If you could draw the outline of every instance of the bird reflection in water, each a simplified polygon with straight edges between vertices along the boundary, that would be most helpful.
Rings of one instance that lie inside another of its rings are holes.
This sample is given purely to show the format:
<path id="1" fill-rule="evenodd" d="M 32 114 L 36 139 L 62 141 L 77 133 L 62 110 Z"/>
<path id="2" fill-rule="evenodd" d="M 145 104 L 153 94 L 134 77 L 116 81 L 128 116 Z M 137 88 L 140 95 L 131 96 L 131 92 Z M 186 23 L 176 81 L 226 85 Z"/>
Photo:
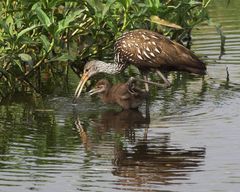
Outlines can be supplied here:
<path id="1" fill-rule="evenodd" d="M 175 146 L 171 145 L 169 142 L 169 135 L 163 135 L 162 137 L 154 140 L 143 140 L 136 143 L 134 147 L 124 147 L 120 145 L 114 147 L 115 151 L 114 157 L 116 158 L 113 161 L 114 167 L 112 171 L 113 175 L 121 177 L 118 182 L 119 185 L 127 185 L 131 186 L 135 185 L 138 186 L 144 184 L 156 183 L 163 184 L 175 184 L 188 179 L 190 172 L 199 171 L 198 167 L 202 165 L 205 157 L 205 148 L 197 148 L 185 149 Z"/>
<path id="2" fill-rule="evenodd" d="M 93 136 L 89 130 L 89 135 L 87 134 L 87 130 L 82 127 L 78 128 L 82 142 L 87 152 L 91 151 L 91 154 L 99 154 L 97 157 L 101 156 L 105 154 L 107 159 L 111 159 L 113 167 L 112 174 L 119 177 L 119 180 L 115 183 L 120 186 L 136 186 L 153 183 L 166 184 L 172 184 L 181 182 L 188 179 L 191 172 L 198 171 L 204 160 L 206 151 L 204 147 L 200 147 L 185 149 L 177 145 L 171 144 L 170 137 L 170 133 L 166 132 L 149 137 L 148 132 L 150 121 L 149 114 L 145 117 L 139 110 L 125 110 L 118 112 L 111 110 L 102 113 L 101 115 L 92 119 L 94 130 L 94 134 Z M 117 135 L 125 139 L 116 139 L 116 137 L 103 137 L 108 134 Z M 106 147 L 110 141 L 112 148 Z M 164 131 L 165 126 L 161 125 Z M 76 123 L 77 126 L 82 124 Z M 112 144 L 113 141 L 116 144 Z"/>
<path id="3" fill-rule="evenodd" d="M 96 134 L 100 136 L 105 134 L 109 132 L 113 132 L 119 135 L 129 139 L 131 141 L 135 141 L 135 129 L 143 128 L 144 130 L 144 135 L 147 135 L 148 127 L 149 127 L 150 119 L 148 110 L 146 110 L 146 114 L 144 118 L 143 113 L 138 110 L 123 110 L 119 112 L 114 110 L 111 110 L 101 113 L 100 118 L 97 118 L 91 119 L 91 123 L 92 123 L 96 131 Z M 86 127 L 83 126 L 79 117 L 77 117 L 75 121 L 75 127 L 79 134 L 81 140 L 84 146 L 87 151 L 91 150 L 93 144 L 92 140 L 91 135 L 89 137 Z"/>
<path id="4" fill-rule="evenodd" d="M 83 145 L 86 151 L 91 151 L 92 145 L 91 140 L 90 140 L 86 129 L 85 128 L 82 124 L 79 118 L 80 117 L 77 117 L 74 123 L 75 125 L 75 127 L 77 131 L 78 132 L 81 139 Z"/>

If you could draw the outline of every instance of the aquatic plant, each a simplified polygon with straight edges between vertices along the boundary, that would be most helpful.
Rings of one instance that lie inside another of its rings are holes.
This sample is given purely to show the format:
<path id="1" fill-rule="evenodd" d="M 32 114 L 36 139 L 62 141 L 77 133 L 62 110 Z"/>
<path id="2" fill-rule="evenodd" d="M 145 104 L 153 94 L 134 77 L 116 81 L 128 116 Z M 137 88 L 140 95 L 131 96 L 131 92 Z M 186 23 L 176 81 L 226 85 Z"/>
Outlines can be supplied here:
<path id="1" fill-rule="evenodd" d="M 179 41 L 187 36 L 189 36 L 193 27 L 208 19 L 206 8 L 210 1 L 185 0 L 181 1 L 173 0 L 138 0 L 134 1 L 130 0 L 83 0 L 79 1 L 73 0 L 42 0 L 38 1 L 34 0 L 29 1 L 25 0 L 21 1 L 11 0 L 0 2 L 0 14 L 1 16 L 0 27 L 0 97 L 4 97 L 10 93 L 16 91 L 28 91 L 33 89 L 40 92 L 40 83 L 51 79 L 56 83 L 64 82 L 63 76 L 67 76 L 70 68 L 78 75 L 84 63 L 91 58 L 98 57 L 112 58 L 113 51 L 112 47 L 115 39 L 125 31 L 136 28 L 146 28 L 163 33 Z"/>

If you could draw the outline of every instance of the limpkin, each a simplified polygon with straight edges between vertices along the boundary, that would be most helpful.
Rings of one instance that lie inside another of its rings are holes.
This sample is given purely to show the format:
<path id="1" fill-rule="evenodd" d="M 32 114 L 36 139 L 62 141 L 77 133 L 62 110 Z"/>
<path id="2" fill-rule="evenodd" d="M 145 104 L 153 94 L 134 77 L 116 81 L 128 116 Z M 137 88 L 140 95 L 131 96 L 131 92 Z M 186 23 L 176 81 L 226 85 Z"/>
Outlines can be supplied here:
<path id="1" fill-rule="evenodd" d="M 171 40 L 164 36 L 158 33 L 152 31 L 141 29 L 137 29 L 125 33 L 119 38 L 116 41 L 114 47 L 115 56 L 114 59 L 114 63 L 107 63 L 102 61 L 96 60 L 91 61 L 87 63 L 84 67 L 84 71 L 81 79 L 77 88 L 75 92 L 75 99 L 77 99 L 80 95 L 83 87 L 87 80 L 94 75 L 98 73 L 102 73 L 113 74 L 119 73 L 123 71 L 127 68 L 129 64 L 135 65 L 139 69 L 145 80 L 147 80 L 147 73 L 151 70 L 156 70 L 156 71 L 164 81 L 167 86 L 171 83 L 167 80 L 161 72 L 166 71 L 184 71 L 197 74 L 202 74 L 202 75 L 206 73 L 206 67 L 203 61 L 202 61 L 191 51 L 180 44 Z M 148 87 L 145 83 L 146 91 L 148 91 Z"/>
<path id="2" fill-rule="evenodd" d="M 90 95 L 92 95 L 97 94 L 104 103 L 117 104 L 126 110 L 131 109 L 137 109 L 143 102 L 146 98 L 147 97 L 147 93 L 139 88 L 135 86 L 134 78 L 130 78 L 126 83 L 120 83 L 112 85 L 108 80 L 104 79 L 98 81 L 93 89 L 89 91 Z"/>

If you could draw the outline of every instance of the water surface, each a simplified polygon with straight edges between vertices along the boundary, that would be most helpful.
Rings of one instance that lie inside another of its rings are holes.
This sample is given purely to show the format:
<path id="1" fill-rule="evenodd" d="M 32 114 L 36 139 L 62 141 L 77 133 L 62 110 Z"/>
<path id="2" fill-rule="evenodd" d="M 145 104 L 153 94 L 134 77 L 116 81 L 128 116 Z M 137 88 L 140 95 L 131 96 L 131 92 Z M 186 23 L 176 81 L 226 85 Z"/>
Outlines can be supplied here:
<path id="1" fill-rule="evenodd" d="M 238 191 L 240 186 L 240 144 L 239 140 L 240 130 L 240 37 L 240 2 L 236 0 L 231 0 L 229 5 L 223 0 L 213 1 L 209 10 L 213 25 L 204 24 L 193 32 L 193 43 L 192 48 L 197 54 L 201 55 L 208 64 L 208 71 L 209 75 L 204 78 L 179 73 L 168 76 L 174 83 L 169 89 L 157 91 L 150 101 L 150 110 L 146 112 L 145 104 L 137 111 L 121 111 L 118 107 L 106 105 L 95 99 L 84 95 L 76 106 L 71 104 L 73 92 L 77 82 L 78 78 L 72 79 L 70 91 L 53 96 L 42 98 L 29 95 L 18 95 L 10 101 L 3 103 L 0 108 L 0 192 L 55 191 L 127 191 L 162 191 L 167 192 L 184 191 Z M 214 26 L 216 24 L 221 24 L 226 40 L 223 53 L 221 49 L 221 39 Z"/>

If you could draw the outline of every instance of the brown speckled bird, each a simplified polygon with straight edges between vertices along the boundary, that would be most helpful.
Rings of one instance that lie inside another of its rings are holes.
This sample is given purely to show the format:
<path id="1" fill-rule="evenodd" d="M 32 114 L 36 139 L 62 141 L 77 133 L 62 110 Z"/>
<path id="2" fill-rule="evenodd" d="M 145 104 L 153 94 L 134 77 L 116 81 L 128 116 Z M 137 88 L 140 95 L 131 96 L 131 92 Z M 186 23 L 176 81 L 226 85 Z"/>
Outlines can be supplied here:
<path id="1" fill-rule="evenodd" d="M 164 81 L 166 85 L 170 85 L 169 81 L 165 78 L 161 71 L 184 71 L 192 73 L 204 75 L 206 72 L 206 67 L 203 61 L 202 61 L 191 51 L 180 44 L 176 42 L 170 40 L 166 37 L 162 35 L 152 31 L 141 29 L 137 29 L 125 33 L 120 37 L 117 40 L 114 47 L 115 55 L 114 63 L 106 63 L 102 61 L 94 60 L 87 63 L 84 67 L 84 71 L 81 79 L 77 88 L 75 92 L 75 99 L 77 99 L 80 95 L 83 87 L 87 80 L 94 75 L 98 73 L 116 74 L 121 72 L 127 68 L 129 64 L 135 65 L 139 69 L 143 76 L 146 81 L 147 79 L 147 73 L 151 70 L 155 70 L 160 76 Z M 145 85 L 146 91 L 148 91 L 148 87 L 146 83 Z"/>
<path id="2" fill-rule="evenodd" d="M 124 109 L 135 109 L 139 107 L 147 97 L 147 93 L 136 87 L 133 78 L 131 78 L 125 83 L 121 83 L 113 85 L 111 85 L 109 81 L 104 79 L 98 81 L 94 88 L 89 92 L 91 96 L 92 95 L 97 94 L 104 103 L 114 104 L 118 104 L 120 106 Z"/>

